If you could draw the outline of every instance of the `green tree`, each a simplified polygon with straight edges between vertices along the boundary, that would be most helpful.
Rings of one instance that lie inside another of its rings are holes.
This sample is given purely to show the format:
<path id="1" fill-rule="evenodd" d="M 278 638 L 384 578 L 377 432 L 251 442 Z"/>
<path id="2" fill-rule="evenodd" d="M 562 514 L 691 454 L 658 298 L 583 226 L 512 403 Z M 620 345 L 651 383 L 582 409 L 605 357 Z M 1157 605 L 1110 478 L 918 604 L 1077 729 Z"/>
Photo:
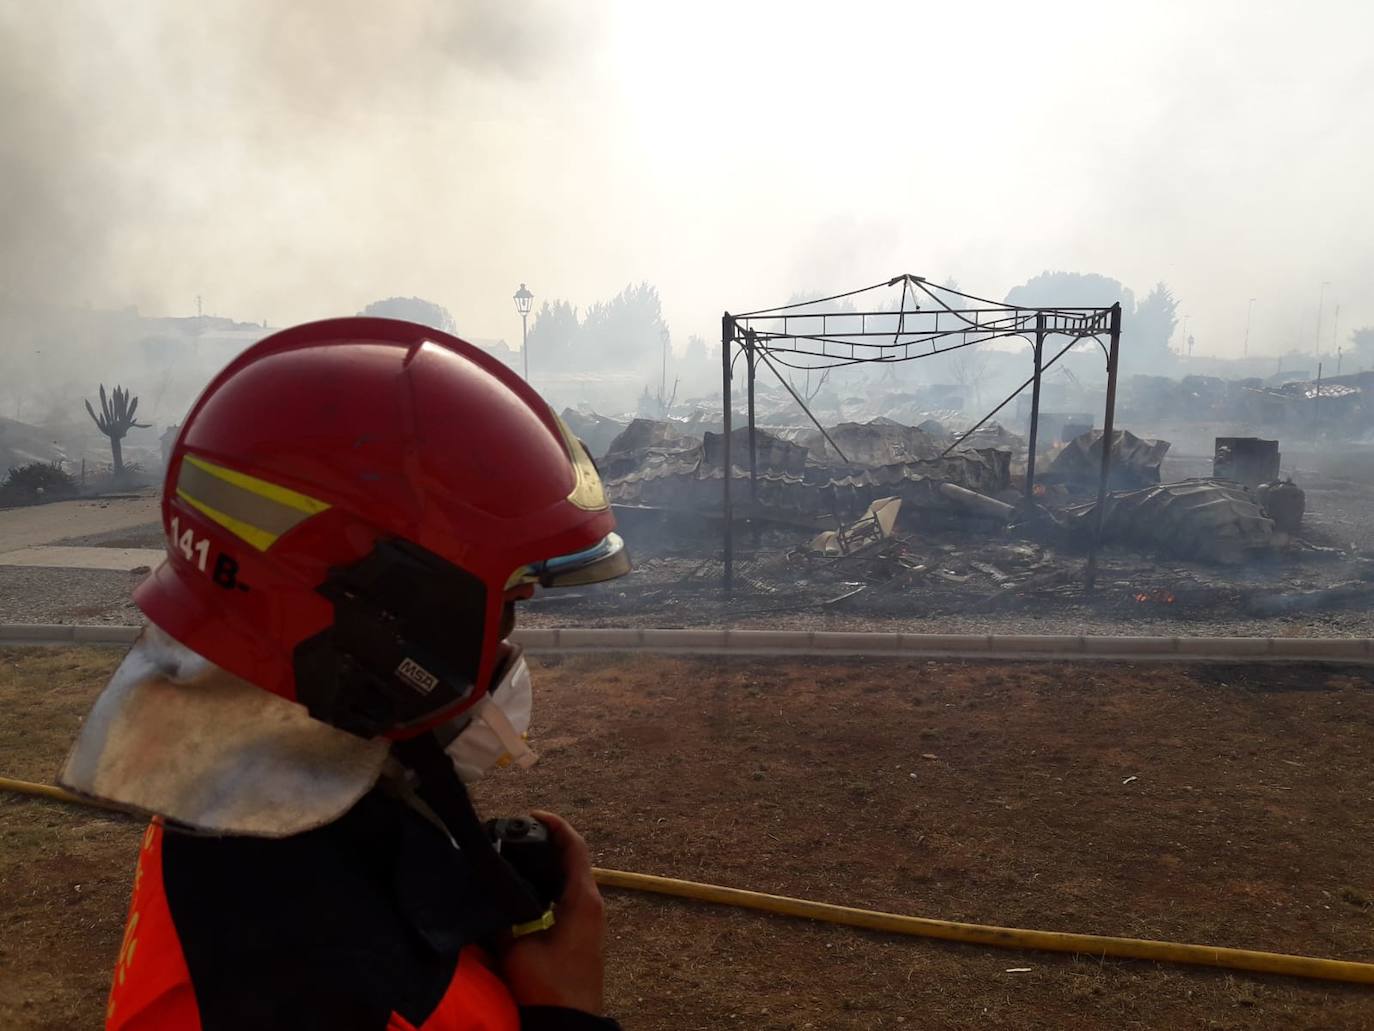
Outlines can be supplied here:
<path id="1" fill-rule="evenodd" d="M 646 282 L 627 287 L 609 301 L 596 303 L 587 310 L 572 350 L 572 359 L 581 368 L 638 372 L 657 380 L 661 360 L 662 334 L 667 328 L 662 316 L 661 303 L 657 289 Z"/>
<path id="2" fill-rule="evenodd" d="M 1027 282 L 1009 291 L 1005 299 L 1008 304 L 1025 307 L 1088 307 L 1109 306 L 1119 301 L 1122 305 L 1124 318 L 1135 314 L 1135 302 L 1133 292 L 1117 280 L 1098 274 L 1086 274 L 1057 271 L 1045 271 Z"/>
<path id="3" fill-rule="evenodd" d="M 1366 326 L 1353 331 L 1350 338 L 1351 345 L 1356 351 L 1362 363 L 1369 362 L 1374 363 L 1374 326 Z"/>
<path id="4" fill-rule="evenodd" d="M 688 338 L 686 349 L 683 358 L 683 364 L 691 369 L 704 368 L 711 368 L 714 372 L 713 364 L 719 364 L 711 356 L 705 339 L 698 334 L 691 334 Z"/>
<path id="5" fill-rule="evenodd" d="M 1123 365 L 1147 365 L 1155 368 L 1172 360 L 1169 344 L 1176 326 L 1178 302 L 1164 282 L 1159 282 L 1138 304 L 1128 325 L 1123 326 Z"/>
<path id="6" fill-rule="evenodd" d="M 430 327 L 450 334 L 455 331 L 455 323 L 450 313 L 439 304 L 416 297 L 392 297 L 373 302 L 357 314 L 361 316 L 396 319 L 407 321 Z"/>
<path id="7" fill-rule="evenodd" d="M 568 301 L 557 300 L 544 302 L 536 314 L 528 333 L 528 345 L 531 354 L 540 367 L 550 369 L 564 369 L 572 365 L 573 349 L 580 327 L 577 311 Z"/>

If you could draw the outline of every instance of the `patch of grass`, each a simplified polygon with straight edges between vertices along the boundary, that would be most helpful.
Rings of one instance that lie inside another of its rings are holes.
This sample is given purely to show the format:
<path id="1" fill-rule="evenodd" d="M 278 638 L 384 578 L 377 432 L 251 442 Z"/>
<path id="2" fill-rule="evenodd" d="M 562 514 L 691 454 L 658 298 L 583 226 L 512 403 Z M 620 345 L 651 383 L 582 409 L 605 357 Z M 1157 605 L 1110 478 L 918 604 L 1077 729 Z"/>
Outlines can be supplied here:
<path id="1" fill-rule="evenodd" d="M 79 731 L 81 721 L 123 655 L 118 648 L 0 648 L 0 710 L 7 714 L 0 722 L 0 775 L 49 783 Z"/>

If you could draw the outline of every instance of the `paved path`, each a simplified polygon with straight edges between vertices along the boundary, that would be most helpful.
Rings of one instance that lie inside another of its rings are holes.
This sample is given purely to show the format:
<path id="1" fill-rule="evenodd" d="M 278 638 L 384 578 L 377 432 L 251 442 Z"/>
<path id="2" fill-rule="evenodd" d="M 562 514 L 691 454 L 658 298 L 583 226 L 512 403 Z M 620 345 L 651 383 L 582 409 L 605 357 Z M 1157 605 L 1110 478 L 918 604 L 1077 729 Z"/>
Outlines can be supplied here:
<path id="1" fill-rule="evenodd" d="M 0 553 L 52 543 L 62 539 L 154 524 L 160 521 L 158 497 L 151 495 L 146 497 L 78 500 L 0 510 Z"/>
<path id="2" fill-rule="evenodd" d="M 131 572 L 137 569 L 147 570 L 161 563 L 166 554 L 160 549 L 115 548 L 60 546 L 35 546 L 0 553 L 0 566 L 20 566 L 50 568 L 107 570 Z"/>

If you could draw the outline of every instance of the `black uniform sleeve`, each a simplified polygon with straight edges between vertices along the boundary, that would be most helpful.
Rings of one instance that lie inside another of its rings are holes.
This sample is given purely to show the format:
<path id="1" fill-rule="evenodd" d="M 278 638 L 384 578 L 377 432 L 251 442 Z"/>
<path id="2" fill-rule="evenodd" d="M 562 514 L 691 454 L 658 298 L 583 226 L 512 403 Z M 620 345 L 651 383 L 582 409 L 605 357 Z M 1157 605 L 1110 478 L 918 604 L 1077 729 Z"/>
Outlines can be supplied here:
<path id="1" fill-rule="evenodd" d="M 582 1011 L 558 1007 L 532 1006 L 519 1008 L 521 1031 L 621 1031 L 620 1024 L 610 1017 L 598 1017 Z"/>
<path id="2" fill-rule="evenodd" d="M 163 843 L 164 879 L 167 899 L 197 999 L 203 1031 L 290 1031 L 325 1027 L 333 1031 L 382 1031 L 394 1012 L 419 1027 L 445 997 L 464 947 L 479 941 L 490 922 L 480 890 L 463 861 L 440 832 L 405 805 L 374 791 L 334 824 L 285 839 L 219 838 L 168 832 Z"/>

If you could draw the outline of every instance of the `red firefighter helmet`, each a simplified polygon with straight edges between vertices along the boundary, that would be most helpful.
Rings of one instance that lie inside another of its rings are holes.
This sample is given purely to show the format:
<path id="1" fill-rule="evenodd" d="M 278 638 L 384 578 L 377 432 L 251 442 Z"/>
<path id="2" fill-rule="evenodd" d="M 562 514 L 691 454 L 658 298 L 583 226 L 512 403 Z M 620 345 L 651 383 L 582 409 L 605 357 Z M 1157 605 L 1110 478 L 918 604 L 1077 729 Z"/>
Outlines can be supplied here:
<path id="1" fill-rule="evenodd" d="M 478 702 L 492 681 L 500 656 L 504 603 L 530 584 L 586 583 L 621 575 L 629 565 L 597 472 L 584 447 L 530 386 L 494 358 L 453 336 L 418 325 L 385 319 L 347 318 L 309 324 L 274 334 L 244 352 L 210 383 L 187 416 L 168 462 L 162 507 L 169 559 L 135 591 L 135 601 L 153 624 L 195 653 L 249 683 L 306 706 L 314 717 L 356 734 L 407 737 Z"/>

